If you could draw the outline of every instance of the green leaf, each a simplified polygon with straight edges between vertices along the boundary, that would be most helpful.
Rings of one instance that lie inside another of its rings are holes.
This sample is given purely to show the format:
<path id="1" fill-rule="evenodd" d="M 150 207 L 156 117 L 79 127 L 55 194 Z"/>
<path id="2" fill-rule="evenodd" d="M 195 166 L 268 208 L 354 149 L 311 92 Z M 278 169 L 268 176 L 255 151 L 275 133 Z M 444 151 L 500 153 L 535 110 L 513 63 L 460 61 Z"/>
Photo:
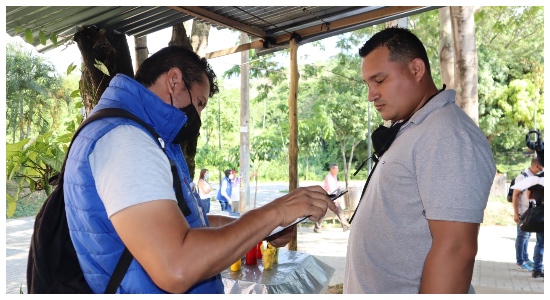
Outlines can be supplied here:
<path id="1" fill-rule="evenodd" d="M 25 31 L 25 41 L 30 44 L 33 44 L 34 40 L 33 33 L 32 35 L 32 30 L 29 28 L 28 27 Z"/>
<path id="2" fill-rule="evenodd" d="M 15 34 L 19 34 L 19 33 L 23 32 L 24 28 L 21 26 L 17 26 L 14 28 Z"/>
<path id="3" fill-rule="evenodd" d="M 96 58 L 95 60 L 95 64 L 93 65 L 103 73 L 108 76 L 110 76 L 109 72 L 107 68 L 104 64 L 105 63 L 98 61 Z"/>
<path id="4" fill-rule="evenodd" d="M 39 38 L 40 42 L 42 45 L 46 45 L 47 39 L 46 35 L 43 31 L 39 31 Z"/>
<path id="5" fill-rule="evenodd" d="M 57 36 L 56 34 L 52 32 L 50 35 L 50 41 L 54 44 L 52 45 L 57 46 Z"/>
<path id="6" fill-rule="evenodd" d="M 14 201 L 8 201 L 7 203 L 7 207 L 6 216 L 9 218 L 14 215 L 16 208 L 16 202 Z M 8 194 L 6 194 L 6 199 L 8 199 Z"/>
<path id="7" fill-rule="evenodd" d="M 75 107 L 75 108 L 79 109 L 83 107 L 84 107 L 83 103 L 79 101 L 80 102 L 76 102 Z"/>
<path id="8" fill-rule="evenodd" d="M 71 92 L 70 97 L 73 98 L 79 98 L 80 96 L 80 90 L 75 90 Z"/>
<path id="9" fill-rule="evenodd" d="M 67 68 L 66 74 L 69 75 L 76 67 L 77 66 L 73 64 L 75 63 L 71 63 Z"/>

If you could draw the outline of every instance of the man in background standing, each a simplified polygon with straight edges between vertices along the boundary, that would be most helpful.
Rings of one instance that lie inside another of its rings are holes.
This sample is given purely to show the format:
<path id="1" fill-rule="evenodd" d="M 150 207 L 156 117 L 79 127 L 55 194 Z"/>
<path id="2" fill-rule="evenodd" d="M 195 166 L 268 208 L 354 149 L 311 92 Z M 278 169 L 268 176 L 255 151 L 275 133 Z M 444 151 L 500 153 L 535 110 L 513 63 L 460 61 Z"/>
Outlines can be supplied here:
<path id="1" fill-rule="evenodd" d="M 339 171 L 338 165 L 333 163 L 329 165 L 329 172 L 326 176 L 324 181 L 323 188 L 328 194 L 334 193 L 338 188 L 338 184 L 337 175 Z M 341 197 L 334 201 L 337 208 L 337 212 L 336 214 L 342 226 L 344 233 L 350 229 L 350 225 L 345 217 L 340 201 L 344 201 L 345 198 Z M 320 233 L 324 217 L 315 222 L 314 233 Z"/>
<path id="2" fill-rule="evenodd" d="M 516 222 L 517 230 L 517 234 L 515 246 L 516 254 L 516 269 L 531 272 L 533 271 L 533 261 L 529 259 L 528 251 L 527 251 L 529 239 L 531 235 L 531 232 L 522 231 L 519 226 L 519 216 L 527 210 L 529 206 L 529 200 L 526 192 L 524 191 L 513 189 L 512 201 L 514 212 L 514 221 Z M 531 165 L 515 178 L 515 182 L 516 184 L 522 180 L 530 176 L 534 176 L 544 170 L 543 169 L 537 158 L 533 157 L 531 161 Z"/>

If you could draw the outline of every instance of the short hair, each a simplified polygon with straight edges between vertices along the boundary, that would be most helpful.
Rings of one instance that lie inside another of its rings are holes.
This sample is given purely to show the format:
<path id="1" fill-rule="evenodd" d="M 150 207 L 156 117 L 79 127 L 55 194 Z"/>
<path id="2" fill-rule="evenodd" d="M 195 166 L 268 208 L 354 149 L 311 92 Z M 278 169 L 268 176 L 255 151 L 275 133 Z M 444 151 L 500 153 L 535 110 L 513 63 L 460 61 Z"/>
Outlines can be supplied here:
<path id="1" fill-rule="evenodd" d="M 339 167 L 338 166 L 336 163 L 333 163 L 329 164 L 329 170 L 331 170 L 335 167 Z"/>
<path id="2" fill-rule="evenodd" d="M 224 172 L 226 177 L 227 177 L 231 174 L 231 170 L 225 170 Z"/>
<path id="3" fill-rule="evenodd" d="M 539 166 L 537 165 L 543 166 L 540 163 L 538 158 L 537 155 L 532 155 L 531 164 L 532 167 Z"/>
<path id="4" fill-rule="evenodd" d="M 204 179 L 205 177 L 205 173 L 209 171 L 206 169 L 201 169 L 199 179 Z"/>
<path id="5" fill-rule="evenodd" d="M 425 47 L 418 37 L 409 30 L 405 28 L 400 28 L 396 26 L 386 28 L 375 34 L 359 49 L 359 55 L 364 58 L 366 56 L 376 49 L 382 47 L 388 48 L 389 52 L 389 60 L 399 62 L 405 65 L 416 58 L 420 58 L 426 65 L 427 74 L 431 76 L 430 64 Z"/>
<path id="6" fill-rule="evenodd" d="M 205 74 L 209 80 L 210 92 L 209 97 L 211 97 L 219 91 L 216 80 L 216 76 L 210 65 L 204 57 L 200 58 L 195 52 L 183 47 L 175 45 L 173 45 L 163 48 L 144 60 L 138 69 L 135 76 L 135 80 L 147 87 L 153 85 L 160 76 L 168 71 L 172 68 L 178 68 L 182 73 L 183 79 L 187 88 L 190 89 L 190 85 L 197 83 L 203 83 L 203 74 Z"/>

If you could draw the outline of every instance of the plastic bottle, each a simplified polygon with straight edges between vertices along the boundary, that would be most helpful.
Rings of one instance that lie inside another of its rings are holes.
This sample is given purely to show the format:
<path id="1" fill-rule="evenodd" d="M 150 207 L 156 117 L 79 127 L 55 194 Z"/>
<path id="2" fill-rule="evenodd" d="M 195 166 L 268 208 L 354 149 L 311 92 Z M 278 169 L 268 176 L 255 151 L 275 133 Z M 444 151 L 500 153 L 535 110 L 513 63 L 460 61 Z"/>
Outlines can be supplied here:
<path id="1" fill-rule="evenodd" d="M 257 251 L 257 245 L 255 245 L 251 250 L 246 253 L 245 260 L 245 264 L 248 265 L 256 265 L 257 263 L 256 253 Z"/>
<path id="2" fill-rule="evenodd" d="M 238 259 L 237 261 L 230 266 L 230 271 L 235 272 L 237 272 L 241 270 L 241 259 Z"/>

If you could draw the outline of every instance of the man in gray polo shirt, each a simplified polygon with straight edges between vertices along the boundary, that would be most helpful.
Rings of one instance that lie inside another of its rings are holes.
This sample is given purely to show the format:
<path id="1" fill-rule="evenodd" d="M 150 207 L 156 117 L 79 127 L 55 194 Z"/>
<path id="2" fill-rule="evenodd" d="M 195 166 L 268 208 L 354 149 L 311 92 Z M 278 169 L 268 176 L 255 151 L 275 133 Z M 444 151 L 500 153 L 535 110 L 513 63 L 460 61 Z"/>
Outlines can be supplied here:
<path id="1" fill-rule="evenodd" d="M 455 102 L 456 91 L 436 88 L 430 73 L 430 66 L 423 43 L 407 29 L 388 28 L 374 35 L 359 51 L 362 58 L 362 76 L 369 88 L 368 97 L 385 120 L 391 120 L 393 128 L 377 130 L 373 135 L 373 144 L 377 149 L 375 139 L 382 136 L 383 144 L 388 140 L 391 145 L 385 152 L 378 153 L 378 161 L 357 208 L 349 238 L 344 285 L 344 293 L 472 293 L 471 281 L 477 248 L 479 225 L 482 220 L 496 169 L 490 146 L 484 134 L 472 120 Z M 392 130 L 396 137 L 391 144 L 391 134 Z"/>

